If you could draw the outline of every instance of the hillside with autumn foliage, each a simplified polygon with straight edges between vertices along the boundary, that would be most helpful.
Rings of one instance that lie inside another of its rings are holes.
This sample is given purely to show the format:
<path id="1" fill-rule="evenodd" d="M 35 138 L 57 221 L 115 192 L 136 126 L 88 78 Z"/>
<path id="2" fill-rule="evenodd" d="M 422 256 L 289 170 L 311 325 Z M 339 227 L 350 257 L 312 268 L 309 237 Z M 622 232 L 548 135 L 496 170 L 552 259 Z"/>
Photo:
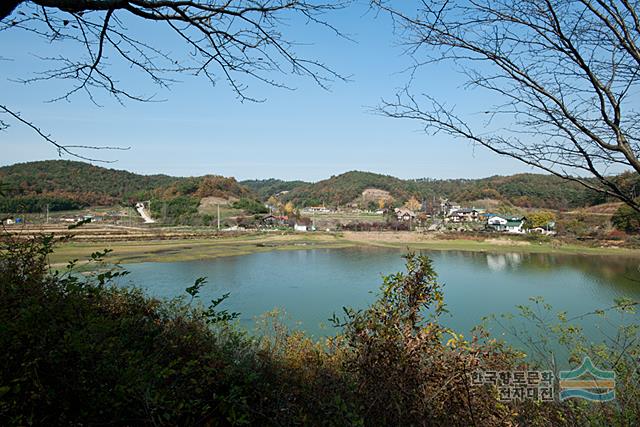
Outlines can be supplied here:
<path id="1" fill-rule="evenodd" d="M 252 195 L 250 190 L 238 184 L 235 179 L 212 175 L 194 178 L 183 178 L 164 175 L 142 175 L 122 170 L 111 169 L 75 161 L 57 160 L 13 164 L 0 168 L 0 179 L 5 189 L 6 197 L 0 198 L 0 212 L 41 212 L 48 204 L 51 211 L 78 209 L 90 206 L 107 206 L 119 204 L 132 204 L 137 201 L 152 199 L 168 200 L 181 196 L 191 197 L 195 199 L 211 196 L 230 198 L 248 197 Z"/>
<path id="2" fill-rule="evenodd" d="M 412 198 L 423 201 L 434 201 L 444 198 L 460 203 L 488 200 L 515 206 L 564 210 L 593 206 L 612 201 L 576 182 L 564 180 L 556 176 L 530 173 L 474 179 L 405 179 L 369 172 L 351 171 L 314 183 L 273 179 L 241 181 L 213 174 L 197 177 L 174 177 L 166 175 L 144 175 L 67 160 L 52 160 L 16 164 L 0 168 L 0 179 L 6 196 L 0 200 L 0 212 L 41 212 L 47 204 L 51 211 L 77 209 L 92 206 L 130 205 L 140 200 L 187 200 L 194 212 L 202 198 L 213 197 L 232 201 L 242 199 L 266 201 L 274 195 L 283 202 L 290 202 L 297 207 L 324 205 L 337 207 L 352 204 L 376 205 L 376 203 L 363 195 L 383 193 L 397 204 L 401 204 Z M 638 179 L 628 174 L 621 174 L 616 178 L 625 186 L 638 186 Z"/>
<path id="3" fill-rule="evenodd" d="M 352 203 L 359 203 L 365 190 L 373 188 L 386 191 L 398 202 L 403 202 L 413 197 L 419 200 L 433 201 L 442 197 L 461 203 L 490 199 L 521 207 L 534 207 L 556 209 L 566 209 L 596 205 L 607 201 L 604 197 L 578 183 L 565 180 L 555 176 L 538 174 L 518 174 L 510 176 L 495 176 L 479 179 L 401 179 L 391 176 L 359 171 L 352 171 L 312 184 L 298 185 L 283 197 L 298 206 L 328 205 L 333 206 L 342 206 Z"/>

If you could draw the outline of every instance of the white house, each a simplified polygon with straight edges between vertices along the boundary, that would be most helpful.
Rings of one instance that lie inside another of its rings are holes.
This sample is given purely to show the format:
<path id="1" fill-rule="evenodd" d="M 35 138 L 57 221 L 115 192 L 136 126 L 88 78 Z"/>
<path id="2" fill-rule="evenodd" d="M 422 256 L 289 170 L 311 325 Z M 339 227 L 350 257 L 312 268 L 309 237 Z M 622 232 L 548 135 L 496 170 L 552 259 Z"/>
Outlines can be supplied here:
<path id="1" fill-rule="evenodd" d="M 304 232 L 308 231 L 308 226 L 304 224 L 295 223 L 294 227 L 294 231 L 297 231 Z"/>
<path id="2" fill-rule="evenodd" d="M 506 231 L 507 233 L 511 233 L 520 234 L 525 233 L 524 226 L 525 218 L 523 217 L 511 217 L 510 219 L 509 217 L 506 226 Z"/>
<path id="3" fill-rule="evenodd" d="M 522 234 L 525 232 L 524 228 L 524 223 L 526 218 L 523 217 L 507 216 L 506 217 L 495 215 L 488 218 L 487 225 L 492 228 L 496 231 L 506 232 L 507 233 Z"/>
<path id="4" fill-rule="evenodd" d="M 495 215 L 488 218 L 487 223 L 490 227 L 497 231 L 506 231 L 507 219 L 500 216 Z"/>

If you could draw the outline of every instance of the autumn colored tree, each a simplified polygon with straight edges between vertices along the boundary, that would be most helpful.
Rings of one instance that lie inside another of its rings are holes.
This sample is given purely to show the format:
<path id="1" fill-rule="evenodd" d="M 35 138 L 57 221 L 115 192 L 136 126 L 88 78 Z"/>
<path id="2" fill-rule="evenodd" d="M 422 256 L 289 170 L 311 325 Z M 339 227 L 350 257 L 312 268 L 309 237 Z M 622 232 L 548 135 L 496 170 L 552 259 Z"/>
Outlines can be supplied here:
<path id="1" fill-rule="evenodd" d="M 532 228 L 543 227 L 543 228 L 552 222 L 555 222 L 556 216 L 553 212 L 545 211 L 538 211 L 527 215 L 527 218 L 525 226 L 528 228 Z"/>
<path id="2" fill-rule="evenodd" d="M 280 203 L 280 201 L 273 195 L 268 198 L 267 203 L 273 206 L 278 206 Z"/>
<path id="3" fill-rule="evenodd" d="M 294 213 L 295 207 L 292 202 L 287 202 L 284 206 L 284 212 L 286 215 L 290 215 Z"/>
<path id="4" fill-rule="evenodd" d="M 412 196 L 405 204 L 405 207 L 410 210 L 415 211 L 419 210 L 421 208 L 421 204 L 416 198 Z"/>

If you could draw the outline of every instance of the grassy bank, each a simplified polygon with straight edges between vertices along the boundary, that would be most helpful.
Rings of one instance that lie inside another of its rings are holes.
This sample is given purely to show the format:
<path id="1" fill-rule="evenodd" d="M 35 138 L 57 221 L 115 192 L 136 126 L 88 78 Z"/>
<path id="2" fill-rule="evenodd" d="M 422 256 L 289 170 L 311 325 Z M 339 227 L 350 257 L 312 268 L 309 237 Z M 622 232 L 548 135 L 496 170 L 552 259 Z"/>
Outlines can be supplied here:
<path id="1" fill-rule="evenodd" d="M 110 260 L 124 263 L 147 262 L 170 262 L 216 258 L 224 256 L 236 256 L 275 250 L 313 249 L 328 248 L 342 248 L 354 245 L 336 235 L 322 234 L 296 235 L 292 234 L 284 235 L 257 235 L 241 236 L 213 239 L 151 240 L 142 242 L 138 241 L 128 242 L 101 242 L 97 243 L 83 242 L 73 242 L 60 246 L 50 258 L 50 262 L 54 265 L 59 265 L 73 259 L 81 259 L 92 252 L 108 248 L 114 250 Z"/>
<path id="2" fill-rule="evenodd" d="M 124 263 L 149 262 L 170 262 L 216 258 L 223 256 L 235 256 L 275 250 L 292 250 L 360 247 L 371 247 L 425 250 L 448 250 L 490 252 L 547 253 L 636 257 L 640 258 L 640 250 L 617 248 L 610 248 L 563 244 L 554 241 L 550 243 L 540 243 L 504 238 L 492 238 L 484 240 L 454 239 L 441 239 L 415 233 L 395 232 L 374 233 L 360 232 L 336 233 L 277 234 L 258 234 L 210 239 L 189 239 L 110 242 L 74 242 L 63 245 L 50 257 L 52 264 L 59 265 L 73 259 L 83 259 L 87 254 L 107 248 L 113 249 L 112 260 Z"/>

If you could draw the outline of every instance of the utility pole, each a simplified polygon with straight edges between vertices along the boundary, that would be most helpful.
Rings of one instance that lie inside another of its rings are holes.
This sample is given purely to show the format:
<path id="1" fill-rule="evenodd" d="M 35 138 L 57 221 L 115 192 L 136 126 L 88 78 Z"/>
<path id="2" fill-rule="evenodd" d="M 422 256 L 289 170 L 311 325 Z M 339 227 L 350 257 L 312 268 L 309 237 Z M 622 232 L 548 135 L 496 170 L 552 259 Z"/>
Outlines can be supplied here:
<path id="1" fill-rule="evenodd" d="M 46 204 L 46 224 L 50 223 L 49 222 L 49 204 Z"/>
<path id="2" fill-rule="evenodd" d="M 217 230 L 220 231 L 220 205 L 218 202 L 217 207 Z"/>

